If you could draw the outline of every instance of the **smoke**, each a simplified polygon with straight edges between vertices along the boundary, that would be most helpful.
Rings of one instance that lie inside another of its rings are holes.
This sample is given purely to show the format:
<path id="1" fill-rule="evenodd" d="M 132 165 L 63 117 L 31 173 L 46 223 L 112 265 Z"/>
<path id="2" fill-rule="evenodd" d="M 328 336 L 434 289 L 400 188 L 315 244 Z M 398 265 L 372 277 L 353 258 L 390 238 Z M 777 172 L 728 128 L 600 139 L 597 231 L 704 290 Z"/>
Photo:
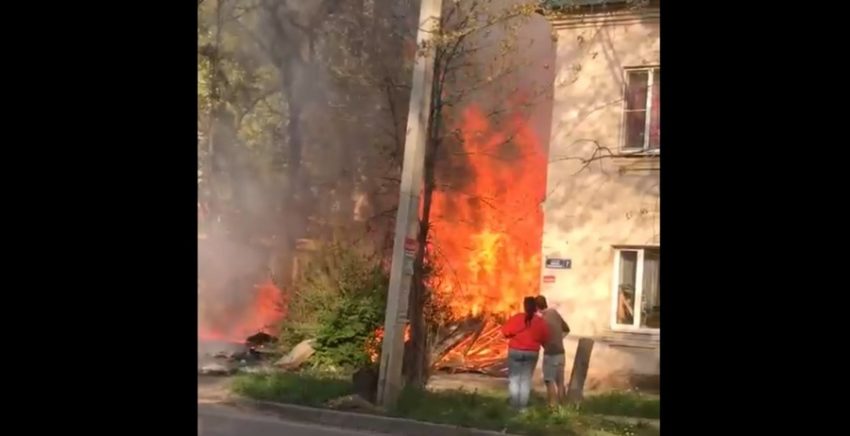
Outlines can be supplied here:
<path id="1" fill-rule="evenodd" d="M 542 155 L 547 153 L 552 107 L 552 84 L 555 70 L 548 65 L 554 57 L 555 48 L 551 35 L 551 27 L 545 18 L 535 13 L 518 15 L 514 12 L 524 7 L 527 12 L 539 2 L 525 0 L 465 0 L 458 2 L 444 2 L 444 32 L 451 33 L 471 28 L 477 29 L 467 36 L 454 57 L 443 67 L 447 74 L 443 95 L 447 104 L 443 111 L 445 126 L 444 144 L 437 169 L 438 185 L 443 189 L 460 192 L 475 191 L 472 185 L 477 182 L 469 170 L 475 165 L 470 159 L 480 157 L 469 155 L 462 142 L 463 123 L 465 111 L 473 107 L 485 116 L 488 124 L 504 135 L 504 140 L 496 142 L 486 150 L 478 150 L 499 165 L 498 161 L 510 162 L 526 158 L 517 144 L 518 136 L 531 133 L 538 138 Z M 500 191 L 511 189 L 509 185 L 498 186 Z M 483 26 L 486 21 L 496 21 L 495 25 Z M 450 210 L 447 218 L 453 218 Z"/>
<path id="2" fill-rule="evenodd" d="M 272 307 L 283 317 L 286 294 L 292 290 L 298 271 L 301 241 L 328 239 L 342 228 L 349 235 L 362 235 L 363 243 L 386 248 L 397 194 L 394 178 L 398 178 L 409 89 L 409 66 L 402 55 L 405 42 L 413 38 L 414 30 L 407 24 L 418 9 L 418 2 L 391 0 L 327 1 L 219 0 L 204 2 L 199 8 L 199 314 L 199 335 L 236 340 L 255 329 L 266 329 L 265 321 L 273 321 Z M 272 285 L 280 288 L 278 298 L 270 298 Z"/>

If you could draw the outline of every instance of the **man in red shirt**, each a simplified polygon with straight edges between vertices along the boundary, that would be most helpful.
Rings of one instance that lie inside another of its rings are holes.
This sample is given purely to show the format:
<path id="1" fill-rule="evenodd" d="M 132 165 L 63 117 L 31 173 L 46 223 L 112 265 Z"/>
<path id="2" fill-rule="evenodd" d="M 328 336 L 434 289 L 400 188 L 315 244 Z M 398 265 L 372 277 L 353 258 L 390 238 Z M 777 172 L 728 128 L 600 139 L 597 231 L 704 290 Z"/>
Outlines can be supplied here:
<path id="1" fill-rule="evenodd" d="M 511 404 L 514 408 L 523 409 L 528 405 L 531 389 L 532 375 L 537 362 L 541 346 L 549 340 L 549 331 L 546 322 L 540 317 L 536 316 L 537 306 L 534 297 L 526 297 L 523 301 L 524 313 L 520 313 L 513 316 L 502 326 L 502 331 L 505 337 L 509 339 L 508 348 L 509 390 Z"/>

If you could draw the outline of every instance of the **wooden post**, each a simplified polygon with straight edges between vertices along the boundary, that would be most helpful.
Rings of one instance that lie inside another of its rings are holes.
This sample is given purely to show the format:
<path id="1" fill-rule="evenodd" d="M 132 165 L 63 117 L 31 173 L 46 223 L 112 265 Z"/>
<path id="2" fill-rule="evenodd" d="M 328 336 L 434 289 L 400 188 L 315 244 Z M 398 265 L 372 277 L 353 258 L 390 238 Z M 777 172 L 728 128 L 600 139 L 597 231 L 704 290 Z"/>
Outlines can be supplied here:
<path id="1" fill-rule="evenodd" d="M 423 178 L 425 149 L 427 142 L 427 128 L 431 111 L 431 98 L 434 72 L 435 48 L 433 42 L 425 44 L 438 35 L 441 14 L 442 0 L 421 0 L 417 39 L 417 47 L 426 47 L 425 53 L 418 55 L 414 66 L 400 187 L 400 196 L 395 227 L 394 241 L 380 362 L 377 397 L 378 403 L 386 407 L 394 405 L 402 388 L 402 370 L 404 350 L 404 333 L 407 317 L 410 289 L 412 281 L 414 256 L 417 248 L 416 240 L 419 230 L 419 218 L 418 214 Z"/>
<path id="2" fill-rule="evenodd" d="M 583 391 L 589 367 L 589 364 L 594 343 L 593 339 L 587 338 L 580 338 L 576 351 L 566 398 L 568 403 L 580 402 L 583 398 Z"/>

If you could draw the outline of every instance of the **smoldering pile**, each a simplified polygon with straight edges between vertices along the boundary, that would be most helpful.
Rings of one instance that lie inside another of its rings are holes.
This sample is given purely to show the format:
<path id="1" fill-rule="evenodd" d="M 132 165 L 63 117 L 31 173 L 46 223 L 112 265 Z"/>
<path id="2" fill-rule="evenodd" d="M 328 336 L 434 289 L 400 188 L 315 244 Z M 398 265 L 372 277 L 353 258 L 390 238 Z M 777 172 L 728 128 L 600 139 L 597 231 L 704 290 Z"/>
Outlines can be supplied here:
<path id="1" fill-rule="evenodd" d="M 199 339 L 198 346 L 198 373 L 202 375 L 231 375 L 237 372 L 260 372 L 270 370 L 271 365 L 275 358 L 275 347 L 277 339 L 263 332 L 259 332 L 246 338 L 244 342 L 236 342 L 220 340 L 211 340 Z"/>

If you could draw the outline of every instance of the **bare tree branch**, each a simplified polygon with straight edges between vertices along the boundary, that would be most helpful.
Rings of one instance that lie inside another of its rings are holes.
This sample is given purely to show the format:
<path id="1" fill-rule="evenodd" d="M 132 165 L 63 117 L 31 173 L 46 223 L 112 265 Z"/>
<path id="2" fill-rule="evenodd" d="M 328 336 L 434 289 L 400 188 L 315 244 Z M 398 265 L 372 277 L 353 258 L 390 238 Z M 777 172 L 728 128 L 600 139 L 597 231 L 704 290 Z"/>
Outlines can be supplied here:
<path id="1" fill-rule="evenodd" d="M 618 153 L 613 151 L 609 147 L 601 145 L 596 139 L 578 139 L 571 144 L 571 146 L 583 142 L 590 142 L 594 144 L 594 149 L 590 157 L 566 156 L 556 158 L 549 161 L 551 163 L 563 161 L 576 161 L 582 164 L 581 168 L 573 174 L 575 175 L 580 173 L 586 169 L 594 162 L 600 162 L 606 159 L 619 158 L 654 157 L 651 155 L 647 155 L 641 151 L 635 152 Z M 654 171 L 660 170 L 657 168 L 650 168 L 647 170 Z"/>

